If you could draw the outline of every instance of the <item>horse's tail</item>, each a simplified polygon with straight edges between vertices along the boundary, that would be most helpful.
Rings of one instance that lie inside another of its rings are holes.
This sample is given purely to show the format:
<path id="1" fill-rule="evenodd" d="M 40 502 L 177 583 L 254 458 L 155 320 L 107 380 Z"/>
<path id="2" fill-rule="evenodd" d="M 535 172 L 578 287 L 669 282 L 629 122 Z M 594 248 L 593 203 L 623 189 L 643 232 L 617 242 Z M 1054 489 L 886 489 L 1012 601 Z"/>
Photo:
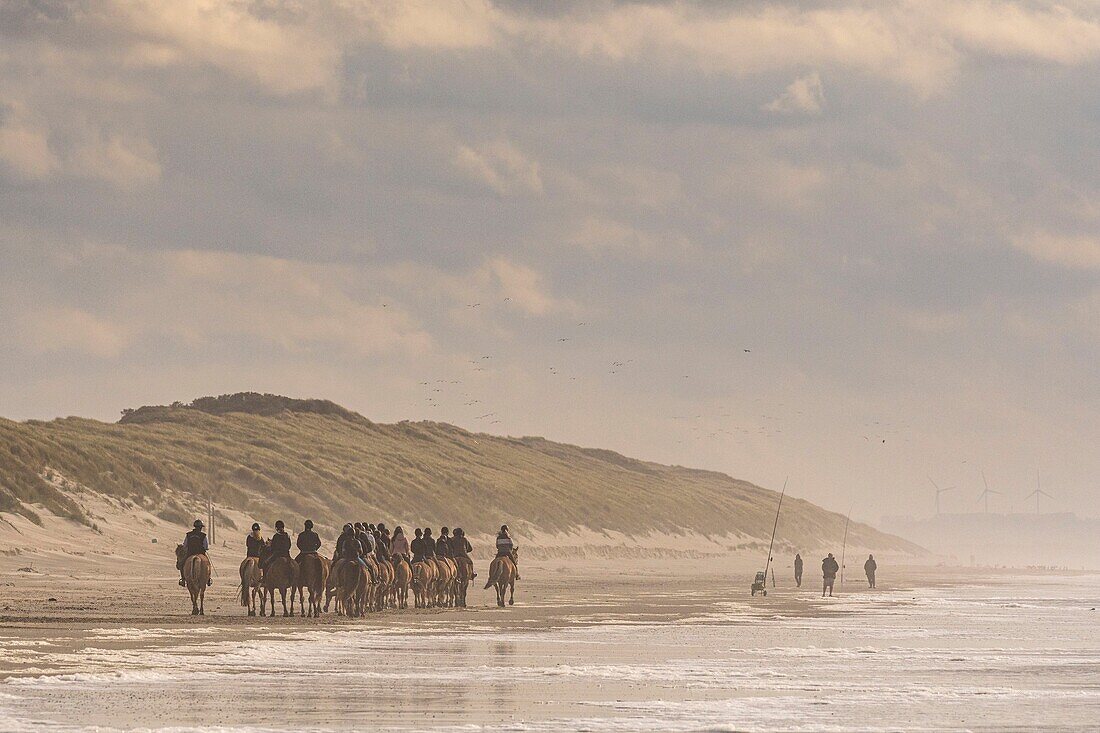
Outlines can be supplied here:
<path id="1" fill-rule="evenodd" d="M 503 565 L 498 558 L 493 560 L 490 566 L 489 577 L 483 589 L 488 589 L 496 583 L 497 577 L 501 572 Z"/>

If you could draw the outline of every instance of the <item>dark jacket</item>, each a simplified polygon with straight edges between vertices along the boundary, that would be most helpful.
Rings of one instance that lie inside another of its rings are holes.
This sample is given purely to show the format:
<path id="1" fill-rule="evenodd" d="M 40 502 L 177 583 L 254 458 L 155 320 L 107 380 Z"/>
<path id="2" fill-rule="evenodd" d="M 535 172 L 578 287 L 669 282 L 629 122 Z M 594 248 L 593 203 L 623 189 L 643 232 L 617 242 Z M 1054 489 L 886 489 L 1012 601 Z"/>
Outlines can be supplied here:
<path id="1" fill-rule="evenodd" d="M 450 544 L 450 556 L 453 558 L 460 558 L 458 557 L 468 558 L 471 551 L 472 553 L 472 547 L 467 539 L 463 536 L 452 536 Z"/>
<path id="2" fill-rule="evenodd" d="M 289 534 L 284 531 L 282 532 L 277 532 L 270 538 L 268 556 L 269 558 L 280 557 L 290 557 L 291 541 Z"/>
<path id="3" fill-rule="evenodd" d="M 321 546 L 321 541 L 317 533 L 312 530 L 305 530 L 297 535 L 296 544 L 298 550 L 302 553 L 308 553 L 317 552 Z"/>
<path id="4" fill-rule="evenodd" d="M 360 544 L 364 555 L 371 553 L 374 549 L 374 545 L 373 536 L 368 532 L 363 531 L 356 534 L 356 537 Z"/>
<path id="5" fill-rule="evenodd" d="M 425 552 L 424 547 L 424 541 L 422 537 L 416 537 L 410 542 L 410 547 L 413 562 L 419 562 L 423 561 Z"/>
<path id="6" fill-rule="evenodd" d="M 186 533 L 184 541 L 185 556 L 189 557 L 193 555 L 202 554 L 206 554 L 208 546 L 207 537 L 205 533 L 198 529 L 193 529 Z"/>
<path id="7" fill-rule="evenodd" d="M 442 535 L 435 541 L 435 551 L 437 556 L 442 557 L 451 557 L 450 546 L 451 537 L 447 535 Z"/>
<path id="8" fill-rule="evenodd" d="M 341 534 L 336 543 L 336 553 L 338 558 L 349 560 L 357 560 L 363 553 L 363 549 L 359 541 L 354 534 Z"/>
<path id="9" fill-rule="evenodd" d="M 794 564 L 795 574 L 801 574 L 803 570 L 803 561 L 801 557 L 796 557 Z"/>
<path id="10" fill-rule="evenodd" d="M 436 543 L 433 537 L 423 537 L 423 546 L 424 556 L 428 558 L 433 558 L 436 554 Z"/>
<path id="11" fill-rule="evenodd" d="M 822 569 L 823 577 L 827 579 L 831 578 L 835 578 L 839 569 L 839 564 L 835 559 L 826 557 L 822 563 Z"/>
<path id="12" fill-rule="evenodd" d="M 261 537 L 257 538 L 250 533 L 246 538 L 246 556 L 259 558 L 264 547 L 264 539 Z"/>
<path id="13" fill-rule="evenodd" d="M 869 575 L 874 574 L 877 569 L 877 562 L 872 559 L 868 559 L 864 566 L 865 572 Z"/>

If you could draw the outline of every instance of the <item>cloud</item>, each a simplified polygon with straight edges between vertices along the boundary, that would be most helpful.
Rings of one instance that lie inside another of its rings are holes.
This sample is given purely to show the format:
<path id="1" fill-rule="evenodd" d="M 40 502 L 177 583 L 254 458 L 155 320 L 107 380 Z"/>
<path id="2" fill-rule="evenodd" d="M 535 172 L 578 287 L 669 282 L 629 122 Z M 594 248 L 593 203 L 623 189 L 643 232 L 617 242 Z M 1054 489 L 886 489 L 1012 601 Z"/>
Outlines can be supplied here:
<path id="1" fill-rule="evenodd" d="M 59 160 L 50 148 L 46 131 L 32 126 L 17 119 L 9 119 L 0 124 L 0 162 L 20 177 L 31 179 L 45 179 L 59 167 Z"/>
<path id="2" fill-rule="evenodd" d="M 819 74 L 815 71 L 792 82 L 780 96 L 763 106 L 763 110 L 783 114 L 817 114 L 821 112 L 825 101 L 823 89 Z"/>
<path id="3" fill-rule="evenodd" d="M 123 325 L 80 309 L 71 307 L 44 306 L 31 309 L 22 321 L 19 340 L 34 353 L 52 353 L 70 351 L 98 358 L 113 358 L 118 356 L 130 341 L 130 337 Z"/>
<path id="4" fill-rule="evenodd" d="M 1100 269 L 1100 237 L 1084 235 L 1068 235 L 1056 234 L 1044 231 L 1035 231 L 1015 236 L 1010 240 L 1013 246 L 1039 261 L 1058 265 L 1069 269 L 1096 270 Z"/>
<path id="5" fill-rule="evenodd" d="M 506 141 L 497 141 L 481 145 L 476 148 L 465 145 L 460 145 L 454 158 L 454 166 L 472 180 L 484 185 L 499 195 L 504 196 L 522 193 L 539 195 L 544 191 L 538 162 L 531 159 L 510 143 Z"/>

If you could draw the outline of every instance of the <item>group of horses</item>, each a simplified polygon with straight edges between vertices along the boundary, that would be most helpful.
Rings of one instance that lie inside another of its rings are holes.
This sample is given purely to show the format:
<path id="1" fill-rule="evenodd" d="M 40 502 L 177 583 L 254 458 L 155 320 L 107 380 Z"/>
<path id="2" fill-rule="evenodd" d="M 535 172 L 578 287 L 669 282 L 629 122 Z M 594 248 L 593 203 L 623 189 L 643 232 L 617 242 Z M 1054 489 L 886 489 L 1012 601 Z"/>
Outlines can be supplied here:
<path id="1" fill-rule="evenodd" d="M 249 616 L 265 616 L 270 603 L 270 616 L 276 616 L 276 591 L 279 595 L 284 616 L 295 616 L 295 597 L 301 616 L 318 617 L 332 606 L 337 614 L 356 618 L 385 608 L 406 609 L 411 588 L 415 608 L 464 608 L 467 604 L 467 592 L 474 573 L 471 559 L 437 557 L 411 563 L 402 556 L 382 560 L 373 554 L 364 558 L 364 564 L 344 559 L 331 560 L 316 553 L 306 553 L 297 560 L 287 557 L 272 558 L 263 568 L 259 558 L 249 556 L 240 565 L 239 600 Z M 213 569 L 207 555 L 195 555 L 185 559 L 182 570 L 192 603 L 192 615 L 204 615 L 204 595 Z M 517 567 L 510 557 L 497 557 L 492 561 L 485 589 L 495 586 L 498 606 L 513 605 Z"/>

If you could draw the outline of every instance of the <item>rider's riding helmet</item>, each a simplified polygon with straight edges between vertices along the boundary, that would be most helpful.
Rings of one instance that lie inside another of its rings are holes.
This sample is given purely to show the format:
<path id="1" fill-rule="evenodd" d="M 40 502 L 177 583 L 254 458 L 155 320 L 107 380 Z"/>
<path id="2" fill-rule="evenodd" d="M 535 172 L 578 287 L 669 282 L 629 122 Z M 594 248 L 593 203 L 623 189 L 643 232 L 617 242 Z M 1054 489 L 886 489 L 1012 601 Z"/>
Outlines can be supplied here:
<path id="1" fill-rule="evenodd" d="M 463 537 L 464 535 L 464 531 L 460 528 L 456 527 L 453 531 L 453 535 L 457 537 Z"/>
<path id="2" fill-rule="evenodd" d="M 508 533 L 509 529 L 507 525 L 502 525 L 500 531 L 500 532 L 504 533 Z"/>
<path id="3" fill-rule="evenodd" d="M 304 526 L 306 530 L 308 530 L 312 529 L 314 525 L 312 521 L 308 519 L 304 521 Z"/>
<path id="4" fill-rule="evenodd" d="M 443 526 L 440 530 L 441 535 L 450 533 L 449 532 L 449 528 L 445 526 Z"/>
<path id="5" fill-rule="evenodd" d="M 277 530 L 283 530 L 285 526 L 283 521 L 281 520 L 277 520 L 275 524 L 276 531 Z"/>
<path id="6" fill-rule="evenodd" d="M 421 537 L 423 534 L 423 530 L 420 528 L 416 528 L 414 533 L 416 537 Z"/>
<path id="7" fill-rule="evenodd" d="M 345 533 L 349 533 L 354 531 L 353 525 L 350 523 L 346 523 L 343 527 L 343 532 Z"/>
<path id="8" fill-rule="evenodd" d="M 202 529 L 204 526 L 202 520 L 195 520 L 193 524 L 194 528 L 197 529 Z"/>
<path id="9" fill-rule="evenodd" d="M 253 523 L 251 527 L 252 531 L 256 531 L 260 530 L 260 525 L 257 523 Z"/>

